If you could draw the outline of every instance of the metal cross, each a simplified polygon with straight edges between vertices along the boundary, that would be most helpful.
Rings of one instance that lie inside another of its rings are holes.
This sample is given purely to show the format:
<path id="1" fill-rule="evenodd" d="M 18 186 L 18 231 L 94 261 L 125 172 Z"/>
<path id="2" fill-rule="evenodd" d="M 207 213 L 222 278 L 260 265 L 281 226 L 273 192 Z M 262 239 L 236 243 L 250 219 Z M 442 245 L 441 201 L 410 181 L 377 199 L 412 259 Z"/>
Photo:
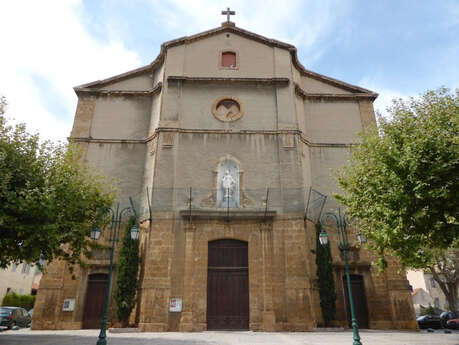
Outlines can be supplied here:
<path id="1" fill-rule="evenodd" d="M 235 15 L 236 14 L 235 11 L 231 11 L 229 7 L 228 7 L 226 11 L 222 11 L 221 13 L 222 15 L 226 15 L 227 17 L 227 22 L 230 22 L 230 17 L 231 15 Z"/>

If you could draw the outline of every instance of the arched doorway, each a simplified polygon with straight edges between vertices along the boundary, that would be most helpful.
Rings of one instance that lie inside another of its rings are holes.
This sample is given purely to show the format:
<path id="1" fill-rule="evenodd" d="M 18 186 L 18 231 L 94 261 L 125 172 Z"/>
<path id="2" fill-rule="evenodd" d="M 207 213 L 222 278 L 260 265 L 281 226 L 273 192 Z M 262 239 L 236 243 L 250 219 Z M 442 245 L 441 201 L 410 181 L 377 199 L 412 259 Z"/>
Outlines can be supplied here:
<path id="1" fill-rule="evenodd" d="M 106 295 L 107 286 L 108 282 L 108 275 L 106 274 L 96 273 L 98 274 L 90 274 L 88 278 L 88 282 L 84 312 L 82 328 L 86 329 L 96 329 L 100 328 L 103 312 Z"/>
<path id="2" fill-rule="evenodd" d="M 248 268 L 248 242 L 226 239 L 209 242 L 208 247 L 208 276 L 207 299 L 207 327 L 209 330 L 214 329 L 230 329 L 247 330 L 249 327 L 249 301 Z"/>
<path id="3" fill-rule="evenodd" d="M 359 328 L 369 328 L 368 315 L 367 304 L 365 292 L 364 280 L 362 275 L 350 275 L 350 279 L 352 291 L 354 306 L 354 310 L 357 321 Z M 348 323 L 350 328 L 352 327 L 351 322 L 352 321 L 350 309 L 349 297 L 346 277 L 344 274 L 343 279 L 343 284 L 345 295 L 346 308 L 347 312 Z"/>

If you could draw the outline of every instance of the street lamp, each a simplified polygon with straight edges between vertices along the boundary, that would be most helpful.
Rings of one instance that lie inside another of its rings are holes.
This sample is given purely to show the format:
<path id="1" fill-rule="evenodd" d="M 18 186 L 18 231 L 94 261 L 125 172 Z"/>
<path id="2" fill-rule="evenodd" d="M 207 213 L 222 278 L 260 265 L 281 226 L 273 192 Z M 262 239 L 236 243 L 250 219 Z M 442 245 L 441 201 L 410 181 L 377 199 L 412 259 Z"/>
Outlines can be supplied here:
<path id="1" fill-rule="evenodd" d="M 113 260 L 115 245 L 119 240 L 119 233 L 123 216 L 129 212 L 135 211 L 130 207 L 123 208 L 120 212 L 118 203 L 115 211 L 111 208 L 107 207 L 100 210 L 104 213 L 109 212 L 111 215 L 111 220 L 109 236 L 109 243 L 111 244 L 110 253 L 110 259 L 108 281 L 102 321 L 101 322 L 101 327 L 97 343 L 97 345 L 107 345 L 106 334 L 107 312 L 108 311 L 109 297 L 113 264 Z M 97 240 L 100 238 L 102 231 L 96 224 L 91 230 L 90 236 L 92 240 Z M 139 233 L 138 227 L 135 224 L 131 229 L 131 239 L 136 240 L 138 239 Z"/>
<path id="2" fill-rule="evenodd" d="M 351 323 L 353 330 L 353 345 L 362 345 L 360 339 L 357 321 L 355 317 L 354 306 L 352 291 L 350 280 L 349 267 L 347 253 L 350 247 L 348 239 L 347 228 L 348 223 L 345 214 L 341 214 L 341 210 L 338 208 L 338 214 L 331 212 L 325 213 L 321 218 L 320 222 L 321 231 L 319 235 L 319 241 L 322 246 L 328 245 L 328 236 L 323 225 L 325 223 L 330 219 L 335 220 L 339 239 L 338 247 L 343 253 L 345 265 L 345 269 L 351 314 Z M 357 238 L 360 243 L 366 243 L 366 237 L 359 232 Z"/>
<path id="3" fill-rule="evenodd" d="M 91 230 L 91 232 L 90 236 L 92 240 L 98 240 L 101 234 L 101 230 L 98 226 L 94 226 Z"/>

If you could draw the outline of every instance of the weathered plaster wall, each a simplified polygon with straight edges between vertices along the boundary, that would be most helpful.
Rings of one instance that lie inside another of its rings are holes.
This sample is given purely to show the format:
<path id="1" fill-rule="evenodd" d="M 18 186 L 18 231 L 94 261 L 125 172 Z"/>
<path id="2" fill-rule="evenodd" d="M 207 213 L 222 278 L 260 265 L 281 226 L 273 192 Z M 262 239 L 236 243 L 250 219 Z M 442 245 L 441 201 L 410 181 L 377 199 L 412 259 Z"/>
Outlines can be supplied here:
<path id="1" fill-rule="evenodd" d="M 149 125 L 148 136 L 154 135 L 153 134 L 155 130 L 158 126 L 159 126 L 161 113 L 160 114 L 161 108 L 161 103 L 163 98 L 163 94 L 159 92 L 159 94 L 153 96 L 152 99 L 150 120 Z"/>
<path id="2" fill-rule="evenodd" d="M 96 101 L 96 97 L 91 95 L 80 95 L 79 98 L 76 110 L 74 122 L 71 134 L 71 137 L 76 138 L 74 137 L 86 138 L 90 136 L 90 130 L 94 112 Z"/>
<path id="3" fill-rule="evenodd" d="M 324 194 L 331 196 L 339 190 L 336 178 L 338 170 L 346 163 L 350 153 L 350 148 L 346 147 L 309 147 L 310 154 L 312 177 L 312 187 Z"/>
<path id="4" fill-rule="evenodd" d="M 324 82 L 305 75 L 301 73 L 298 69 L 292 66 L 292 75 L 293 81 L 299 85 L 302 89 L 309 93 L 318 94 L 322 93 L 327 94 L 351 94 L 352 92 L 348 90 Z"/>
<path id="5" fill-rule="evenodd" d="M 140 97 L 122 97 L 118 96 L 110 97 L 103 96 L 96 99 L 90 130 L 90 136 L 99 139 L 142 139 L 147 136 L 151 115 L 151 105 L 152 101 L 151 97 L 144 96 Z"/>
<path id="6" fill-rule="evenodd" d="M 300 85 L 306 92 L 315 93 L 319 93 L 342 94 L 351 94 L 351 92 L 338 87 L 336 87 L 318 80 L 309 77 L 303 76 L 302 75 L 300 81 Z"/>
<path id="7" fill-rule="evenodd" d="M 121 90 L 136 91 L 140 91 L 152 89 L 153 85 L 153 77 L 152 79 L 153 73 L 151 72 L 144 72 L 144 74 L 134 77 L 129 78 L 121 81 L 111 83 L 102 87 L 101 90 Z"/>
<path id="8" fill-rule="evenodd" d="M 245 130 L 255 129 L 259 130 L 268 129 L 275 129 L 277 126 L 276 119 L 277 117 L 275 92 L 273 86 L 239 85 L 230 84 L 226 85 L 219 85 L 211 84 L 207 85 L 185 84 L 182 87 L 169 84 L 169 91 L 174 93 L 166 95 L 164 102 L 164 112 L 171 114 L 178 114 L 179 126 L 183 128 L 203 128 Z M 216 119 L 212 113 L 212 105 L 220 97 L 236 97 L 241 103 L 244 114 L 240 119 L 234 122 L 223 122 Z"/>
<path id="9" fill-rule="evenodd" d="M 136 199 L 144 193 L 142 184 L 144 173 L 146 144 L 124 143 L 91 143 L 88 148 L 86 158 L 94 167 L 94 168 L 110 178 L 114 178 L 114 182 L 118 190 L 117 199 L 124 205 L 129 204 L 128 196 L 130 196 Z"/>
<path id="10" fill-rule="evenodd" d="M 168 50 L 168 58 L 166 64 L 166 75 L 214 76 L 239 77 L 272 77 L 274 70 L 274 48 L 268 46 L 240 36 L 234 33 L 221 33 L 203 40 L 193 42 L 181 46 L 173 47 Z M 227 50 L 238 53 L 238 65 L 236 69 L 226 69 L 220 67 L 220 53 Z"/>
<path id="11" fill-rule="evenodd" d="M 353 143 L 358 139 L 357 134 L 362 131 L 362 127 L 358 102 L 353 102 L 333 101 L 329 102 L 313 101 L 304 101 L 305 126 L 304 130 L 306 138 L 312 142 L 317 143 Z"/>

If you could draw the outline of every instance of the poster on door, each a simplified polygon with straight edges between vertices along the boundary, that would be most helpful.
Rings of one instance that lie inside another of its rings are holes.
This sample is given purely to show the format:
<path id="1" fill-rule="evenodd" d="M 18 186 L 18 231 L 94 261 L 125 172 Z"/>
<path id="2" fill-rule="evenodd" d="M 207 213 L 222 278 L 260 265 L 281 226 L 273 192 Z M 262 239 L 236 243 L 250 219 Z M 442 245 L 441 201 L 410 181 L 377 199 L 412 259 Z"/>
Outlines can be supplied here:
<path id="1" fill-rule="evenodd" d="M 170 298 L 169 303 L 169 311 L 172 312 L 181 312 L 182 310 L 182 299 L 180 298 Z"/>

